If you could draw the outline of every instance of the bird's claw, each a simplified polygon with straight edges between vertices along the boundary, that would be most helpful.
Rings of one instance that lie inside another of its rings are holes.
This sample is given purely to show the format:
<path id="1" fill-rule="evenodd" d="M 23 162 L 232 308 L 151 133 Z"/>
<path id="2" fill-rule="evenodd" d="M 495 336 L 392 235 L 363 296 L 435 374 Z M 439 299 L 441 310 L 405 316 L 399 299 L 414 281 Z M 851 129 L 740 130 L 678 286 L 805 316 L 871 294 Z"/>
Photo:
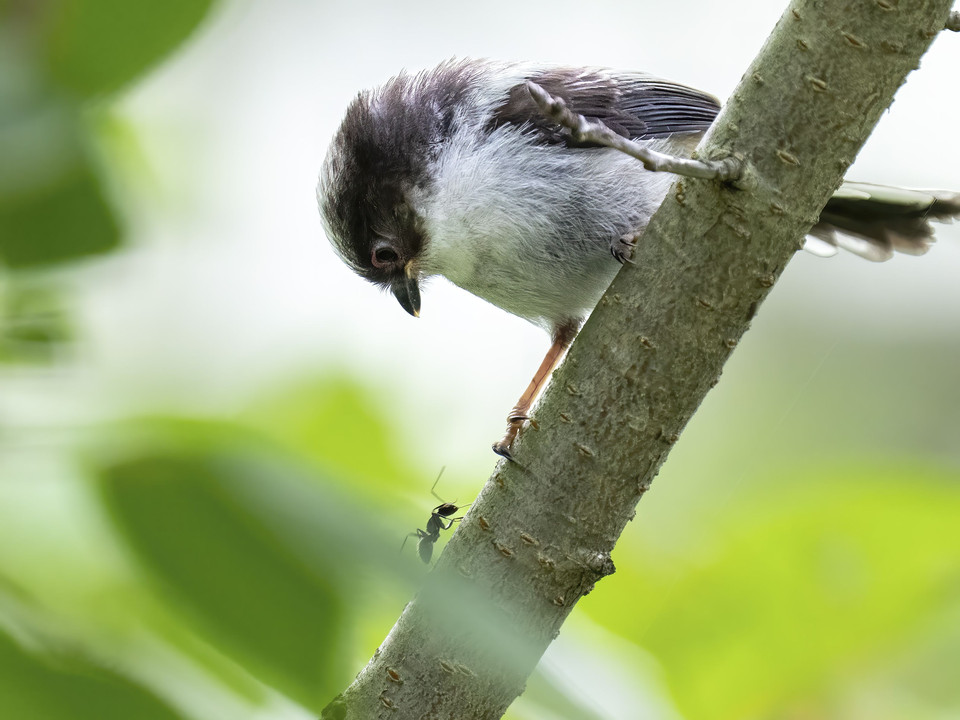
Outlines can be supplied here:
<path id="1" fill-rule="evenodd" d="M 510 461 L 514 461 L 512 450 L 512 446 L 524 422 L 529 419 L 525 413 L 515 409 L 507 416 L 508 425 L 504 437 L 499 441 L 493 444 L 492 448 L 494 452 Z"/>
<path id="2" fill-rule="evenodd" d="M 506 443 L 504 439 L 493 444 L 492 449 L 494 453 L 512 462 L 515 460 L 512 454 L 510 444 Z"/>
<path id="3" fill-rule="evenodd" d="M 622 264 L 627 263 L 633 263 L 631 257 L 636 246 L 638 236 L 633 234 L 625 234 L 610 244 L 610 252 L 615 259 Z"/>

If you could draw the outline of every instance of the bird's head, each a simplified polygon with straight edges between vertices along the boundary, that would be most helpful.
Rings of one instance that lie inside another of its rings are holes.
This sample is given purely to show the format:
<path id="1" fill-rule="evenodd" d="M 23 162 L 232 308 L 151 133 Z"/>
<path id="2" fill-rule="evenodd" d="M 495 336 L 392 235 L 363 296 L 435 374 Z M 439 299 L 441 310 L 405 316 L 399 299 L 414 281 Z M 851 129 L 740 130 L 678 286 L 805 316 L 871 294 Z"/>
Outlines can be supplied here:
<path id="1" fill-rule="evenodd" d="M 317 192 L 320 209 L 329 239 L 340 258 L 360 276 L 394 294 L 402 307 L 412 315 L 419 315 L 422 262 L 430 243 L 422 210 L 433 193 L 437 162 L 462 118 L 463 99 L 473 93 L 484 65 L 467 61 L 451 61 L 428 73 L 398 75 L 376 90 L 359 93 L 348 108 L 324 161 Z"/>
<path id="2" fill-rule="evenodd" d="M 419 317 L 420 305 L 420 274 L 418 261 L 424 249 L 425 239 L 418 216 L 404 197 L 404 190 L 397 181 L 375 174 L 358 171 L 350 159 L 331 151 L 325 164 L 318 192 L 321 210 L 328 237 L 340 258 L 359 275 L 374 284 L 393 293 L 405 311 Z"/>
<path id="3" fill-rule="evenodd" d="M 398 138 L 398 124 L 384 123 L 382 116 L 374 122 L 373 115 L 377 114 L 378 97 L 367 93 L 359 95 L 351 105 L 326 157 L 318 186 L 318 200 L 328 237 L 340 258 L 357 273 L 369 281 L 392 292 L 405 310 L 417 317 L 420 306 L 418 259 L 424 250 L 425 239 L 422 223 L 411 203 L 412 194 L 422 193 L 427 181 L 423 156 L 397 146 L 396 141 L 406 141 L 407 147 L 418 140 L 415 126 Z"/>
<path id="4" fill-rule="evenodd" d="M 454 124 L 457 94 L 463 91 L 465 80 L 453 65 L 449 74 L 431 76 L 429 86 L 424 75 L 399 75 L 377 90 L 360 93 L 351 103 L 327 153 L 318 185 L 318 201 L 329 239 L 342 260 L 364 279 L 392 292 L 405 310 L 416 317 L 420 308 L 420 261 L 429 242 L 420 209 L 431 192 L 433 181 L 431 171 Z"/>

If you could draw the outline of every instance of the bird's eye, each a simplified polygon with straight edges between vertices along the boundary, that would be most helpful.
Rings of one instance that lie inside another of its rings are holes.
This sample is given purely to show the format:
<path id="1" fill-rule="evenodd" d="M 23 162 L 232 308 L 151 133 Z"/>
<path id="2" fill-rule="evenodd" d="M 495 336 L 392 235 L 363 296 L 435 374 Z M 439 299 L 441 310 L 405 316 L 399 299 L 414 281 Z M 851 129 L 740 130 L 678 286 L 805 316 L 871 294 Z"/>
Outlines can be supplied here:
<path id="1" fill-rule="evenodd" d="M 380 242 L 375 245 L 372 251 L 371 260 L 373 267 L 382 268 L 394 265 L 399 261 L 400 257 L 398 252 L 389 244 L 385 242 Z"/>

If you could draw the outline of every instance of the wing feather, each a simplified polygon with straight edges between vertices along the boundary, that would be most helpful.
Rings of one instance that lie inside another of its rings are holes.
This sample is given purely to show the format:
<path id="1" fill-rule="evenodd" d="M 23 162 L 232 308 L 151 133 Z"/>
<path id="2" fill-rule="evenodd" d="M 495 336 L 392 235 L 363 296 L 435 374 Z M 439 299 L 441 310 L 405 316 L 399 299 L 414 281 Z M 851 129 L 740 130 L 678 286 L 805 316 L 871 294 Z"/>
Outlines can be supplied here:
<path id="1" fill-rule="evenodd" d="M 684 133 L 705 132 L 720 110 L 720 103 L 713 96 L 694 89 L 640 73 L 616 73 L 602 70 L 569 68 L 551 68 L 532 73 L 526 78 L 540 85 L 551 94 L 562 98 L 574 112 L 602 122 L 622 136 L 639 140 L 662 138 Z M 543 143 L 583 147 L 574 142 L 566 130 L 542 115 L 522 82 L 509 90 L 507 98 L 495 111 L 490 124 L 491 130 L 507 124 L 524 127 L 535 133 Z"/>

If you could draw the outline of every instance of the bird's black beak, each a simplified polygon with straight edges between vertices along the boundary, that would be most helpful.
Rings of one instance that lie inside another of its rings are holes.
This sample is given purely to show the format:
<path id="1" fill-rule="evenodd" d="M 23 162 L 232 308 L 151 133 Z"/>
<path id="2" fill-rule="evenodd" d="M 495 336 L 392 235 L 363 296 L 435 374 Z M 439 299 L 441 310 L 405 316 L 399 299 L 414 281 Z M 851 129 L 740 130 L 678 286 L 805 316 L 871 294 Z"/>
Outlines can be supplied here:
<path id="1" fill-rule="evenodd" d="M 400 305 L 409 313 L 415 317 L 419 317 L 421 302 L 418 277 L 409 262 L 404 268 L 405 272 L 404 278 L 395 280 L 392 286 L 392 290 Z"/>

